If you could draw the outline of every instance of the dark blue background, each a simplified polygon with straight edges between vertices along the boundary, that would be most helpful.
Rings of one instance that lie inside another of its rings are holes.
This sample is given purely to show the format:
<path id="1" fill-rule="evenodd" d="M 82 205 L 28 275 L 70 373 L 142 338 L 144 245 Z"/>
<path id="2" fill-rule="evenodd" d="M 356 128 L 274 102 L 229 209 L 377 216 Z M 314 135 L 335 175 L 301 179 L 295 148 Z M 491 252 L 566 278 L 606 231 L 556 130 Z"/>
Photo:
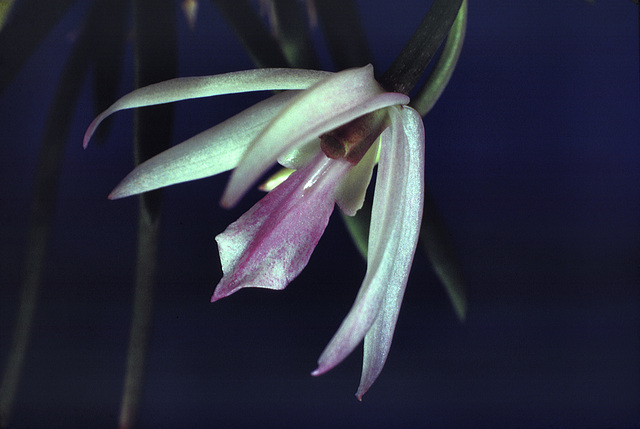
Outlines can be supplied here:
<path id="1" fill-rule="evenodd" d="M 172 187 L 165 191 L 163 229 L 152 344 L 140 420 L 140 427 L 541 427 L 627 427 L 640 424 L 640 111 L 638 77 L 638 11 L 631 1 L 546 0 L 521 2 L 487 0 L 470 4 L 467 38 L 460 63 L 444 96 L 426 120 L 427 179 L 456 244 L 468 281 L 469 309 L 466 323 L 458 323 L 444 292 L 421 253 L 417 255 L 386 367 L 361 404 L 353 397 L 360 375 L 360 349 L 333 371 L 316 379 L 308 375 L 352 303 L 366 268 L 335 214 L 306 270 L 283 292 L 247 289 L 212 305 L 208 300 L 221 274 L 214 237 L 256 201 L 260 193 L 251 193 L 236 210 L 224 211 L 216 205 L 227 179 L 226 175 Z M 14 427 L 112 427 L 116 426 L 128 339 L 137 217 L 136 198 L 108 202 L 106 195 L 131 168 L 132 114 L 118 113 L 106 145 L 81 149 L 82 133 L 92 118 L 90 85 L 87 81 L 65 157 L 56 219 L 33 336 L 13 420 Z M 0 99 L 2 126 L 0 153 L 0 350 L 4 361 L 17 311 L 31 187 L 46 111 L 84 8 L 81 4 L 64 18 Z M 193 33 L 180 21 L 180 75 L 202 75 L 251 68 L 252 64 L 212 4 L 202 1 L 198 25 Z M 427 7 L 421 1 L 363 2 L 359 5 L 379 73 L 385 70 L 415 28 Z M 177 105 L 175 142 L 181 141 L 261 99 L 261 94 L 184 102 Z M 129 54 L 121 94 L 132 89 L 132 68 Z"/>

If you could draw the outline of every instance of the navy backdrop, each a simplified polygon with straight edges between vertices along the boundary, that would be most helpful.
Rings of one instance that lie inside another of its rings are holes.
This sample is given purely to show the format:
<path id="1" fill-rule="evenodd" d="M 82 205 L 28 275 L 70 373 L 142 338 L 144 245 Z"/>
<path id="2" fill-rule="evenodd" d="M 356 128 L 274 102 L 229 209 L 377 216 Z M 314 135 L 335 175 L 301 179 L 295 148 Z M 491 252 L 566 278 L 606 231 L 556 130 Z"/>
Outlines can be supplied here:
<path id="1" fill-rule="evenodd" d="M 310 377 L 316 360 L 350 308 L 366 269 L 336 212 L 305 271 L 283 292 L 247 289 L 211 305 L 208 300 L 221 274 L 214 237 L 261 196 L 250 192 L 238 208 L 227 212 L 217 206 L 227 175 L 176 186 L 164 192 L 162 242 L 148 374 L 139 421 L 141 427 L 541 427 L 612 427 L 640 425 L 640 123 L 637 6 L 629 1 L 550 0 L 519 2 L 489 0 L 470 4 L 467 37 L 459 65 L 441 101 L 426 118 L 426 176 L 455 243 L 468 281 L 469 308 L 466 323 L 459 324 L 444 292 L 421 253 L 417 254 L 387 365 L 361 404 L 354 397 L 362 365 L 360 348 L 336 369 L 318 378 Z M 112 427 L 116 425 L 127 347 L 135 256 L 137 198 L 109 202 L 105 196 L 132 167 L 132 113 L 117 113 L 106 144 L 81 149 L 81 137 L 92 118 L 90 81 L 86 81 L 66 151 L 55 220 L 34 331 L 13 419 L 14 427 Z M 64 17 L 0 99 L 2 129 L 0 151 L 0 357 L 4 363 L 17 313 L 31 190 L 43 125 L 63 64 L 86 6 L 81 2 Z M 251 68 L 252 63 L 225 22 L 209 2 L 203 2 L 194 32 L 180 20 L 180 76 L 211 74 Z M 420 0 L 398 2 L 363 1 L 359 4 L 378 73 L 386 69 L 417 25 L 427 7 Z M 256 94 L 185 102 L 176 105 L 175 144 L 265 97 Z M 128 52 L 120 95 L 132 89 L 132 52 Z M 319 49 L 325 69 L 333 69 L 325 48 Z"/>

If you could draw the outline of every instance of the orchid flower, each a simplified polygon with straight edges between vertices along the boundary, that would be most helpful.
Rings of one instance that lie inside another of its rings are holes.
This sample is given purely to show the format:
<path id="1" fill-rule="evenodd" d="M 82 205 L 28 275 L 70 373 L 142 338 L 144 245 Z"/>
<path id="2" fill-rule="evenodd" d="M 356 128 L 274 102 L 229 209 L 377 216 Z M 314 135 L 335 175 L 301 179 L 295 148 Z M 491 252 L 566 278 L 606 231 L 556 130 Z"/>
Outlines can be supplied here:
<path id="1" fill-rule="evenodd" d="M 352 308 L 323 352 L 312 375 L 320 375 L 338 365 L 364 340 L 363 370 L 356 396 L 360 399 L 379 375 L 387 357 L 416 246 L 420 227 L 424 189 L 424 131 L 421 116 L 406 105 L 410 99 L 404 94 L 386 92 L 374 78 L 372 65 L 335 73 L 293 69 L 260 69 L 213 76 L 175 79 L 138 89 L 120 99 L 94 120 L 85 134 L 84 147 L 103 118 L 119 110 L 171 102 L 184 99 L 250 91 L 285 90 L 139 165 L 112 192 L 109 198 L 116 199 L 178 183 L 203 178 L 234 169 L 221 200 L 222 207 L 232 207 L 276 162 L 295 171 L 217 237 L 223 275 L 213 294 L 213 302 L 246 286 L 283 290 L 305 267 L 327 224 L 336 203 L 346 215 L 353 215 L 361 209 L 376 161 L 378 166 L 368 245 L 367 271 Z"/>

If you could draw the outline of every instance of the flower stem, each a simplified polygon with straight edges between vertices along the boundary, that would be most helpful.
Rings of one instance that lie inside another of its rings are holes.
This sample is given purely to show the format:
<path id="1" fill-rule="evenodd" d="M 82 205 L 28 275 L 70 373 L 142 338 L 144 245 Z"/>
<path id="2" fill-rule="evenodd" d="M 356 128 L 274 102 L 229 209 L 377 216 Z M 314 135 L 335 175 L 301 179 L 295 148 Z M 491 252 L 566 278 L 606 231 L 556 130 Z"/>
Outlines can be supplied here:
<path id="1" fill-rule="evenodd" d="M 316 9 L 318 14 L 320 25 L 335 67 L 339 70 L 354 67 L 361 67 L 372 62 L 372 57 L 358 11 L 358 6 L 354 0 L 323 0 L 316 2 Z"/>
<path id="2" fill-rule="evenodd" d="M 135 424 L 141 399 L 152 319 L 153 299 L 157 265 L 156 260 L 158 246 L 160 225 L 160 191 L 153 191 L 140 196 L 137 259 L 132 324 L 130 333 L 124 385 L 118 426 L 123 429 L 132 428 Z M 175 77 L 177 73 L 177 42 L 175 10 L 173 0 L 135 0 L 134 5 L 134 16 L 136 40 L 136 86 L 139 87 Z M 137 165 L 169 147 L 172 133 L 173 109 L 170 104 L 137 110 L 135 117 L 135 158 Z"/>
<path id="3" fill-rule="evenodd" d="M 128 429 L 134 426 L 140 402 L 145 369 L 146 357 L 152 321 L 154 287 L 156 276 L 156 261 L 160 220 L 151 214 L 146 203 L 147 194 L 143 194 L 140 198 L 140 215 L 138 227 L 138 242 L 135 286 L 132 325 L 130 333 L 124 387 L 118 427 L 122 429 Z"/>
<path id="4" fill-rule="evenodd" d="M 288 67 L 289 65 L 276 40 L 265 27 L 248 0 L 212 0 L 215 5 L 244 46 L 248 54 L 257 67 L 261 68 L 268 67 Z"/>
<path id="5" fill-rule="evenodd" d="M 456 19 L 450 30 L 445 45 L 437 62 L 423 86 L 416 95 L 412 98 L 410 106 L 419 112 L 424 117 L 433 107 L 445 89 L 452 75 L 455 68 L 461 52 L 465 36 L 467 20 L 467 0 L 464 0 L 460 8 Z"/>
<path id="6" fill-rule="evenodd" d="M 36 243 L 30 239 L 27 267 L 27 276 L 22 286 L 22 295 L 12 344 L 0 387 L 0 428 L 8 427 L 11 414 L 16 395 L 33 324 L 41 277 L 46 241 L 45 233 Z"/>
<path id="7" fill-rule="evenodd" d="M 21 300 L 13 338 L 0 389 L 0 427 L 7 427 L 17 393 L 30 337 L 33 328 L 43 271 L 45 266 L 50 234 L 53 226 L 58 199 L 58 190 L 65 147 L 69 137 L 73 112 L 83 83 L 82 79 L 89 67 L 92 47 L 96 35 L 92 30 L 97 16 L 93 9 L 67 60 L 48 113 L 39 154 L 32 197 L 27 246 L 22 284 Z M 0 72 L 0 88 L 4 82 L 5 75 Z M 69 2 L 55 2 L 61 7 Z"/>
<path id="8" fill-rule="evenodd" d="M 0 76 L 0 92 L 1 94 L 42 42 L 67 11 L 78 0 L 50 0 L 46 1 L 36 0 L 23 0 L 16 3 L 12 8 L 11 13 L 4 24 L 0 33 Z"/>
<path id="9" fill-rule="evenodd" d="M 463 0 L 435 0 L 420 24 L 418 28 L 389 68 L 378 81 L 389 91 L 409 94 L 417 84 L 442 42 L 447 35 L 457 15 Z"/>
<path id="10" fill-rule="evenodd" d="M 272 30 L 280 46 L 281 50 L 291 67 L 311 69 L 318 69 L 319 65 L 309 28 L 308 21 L 297 0 L 273 0 L 271 4 L 273 19 L 275 27 Z"/>

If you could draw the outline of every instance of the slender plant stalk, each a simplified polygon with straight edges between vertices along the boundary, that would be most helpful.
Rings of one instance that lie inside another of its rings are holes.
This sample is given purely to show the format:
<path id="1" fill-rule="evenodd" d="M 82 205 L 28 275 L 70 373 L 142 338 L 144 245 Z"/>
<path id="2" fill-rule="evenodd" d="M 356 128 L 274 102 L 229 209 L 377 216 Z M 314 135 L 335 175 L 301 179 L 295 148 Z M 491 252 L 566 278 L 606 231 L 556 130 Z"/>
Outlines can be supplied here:
<path id="1" fill-rule="evenodd" d="M 146 357 L 151 329 L 153 309 L 154 287 L 156 279 L 156 265 L 160 223 L 160 216 L 153 216 L 149 211 L 145 202 L 146 197 L 140 196 L 139 210 L 137 260 L 136 269 L 132 324 L 130 334 L 122 401 L 118 426 L 122 429 L 134 428 L 141 399 L 146 363 Z"/>
<path id="2" fill-rule="evenodd" d="M 13 339 L 0 388 L 0 428 L 7 428 L 8 426 L 16 396 L 30 337 L 32 331 L 40 286 L 44 256 L 48 239 L 48 228 L 46 230 L 32 231 L 31 235 L 26 265 L 26 276 L 23 281 L 21 299 Z"/>
<path id="3" fill-rule="evenodd" d="M 310 69 L 318 69 L 319 65 L 312 40 L 308 21 L 297 0 L 274 0 L 271 5 L 274 27 L 272 30 L 283 54 L 291 67 Z"/>
<path id="4" fill-rule="evenodd" d="M 4 90 L 48 34 L 66 12 L 78 0 L 21 0 L 12 6 L 11 15 L 0 31 L 0 94 Z"/>
<path id="5" fill-rule="evenodd" d="M 467 0 L 464 0 L 461 6 L 457 16 L 450 30 L 445 44 L 436 64 L 428 77 L 426 82 L 416 95 L 412 99 L 410 105 L 424 117 L 433 107 L 444 91 L 454 71 L 462 49 L 466 30 L 468 6 L 467 5 Z"/>
<path id="6" fill-rule="evenodd" d="M 0 30 L 2 30 L 7 18 L 10 13 L 14 3 L 15 3 L 15 0 L 0 0 Z"/>
<path id="7" fill-rule="evenodd" d="M 464 321 L 466 317 L 467 302 L 465 281 L 461 264 L 457 255 L 453 241 L 441 216 L 429 187 L 425 185 L 425 198 L 423 215 L 419 239 L 420 246 L 427 255 L 436 274 L 444 286 L 459 320 Z"/>
<path id="8" fill-rule="evenodd" d="M 466 316 L 467 303 L 465 282 L 462 267 L 455 251 L 455 247 L 428 187 L 425 189 L 425 203 L 420 235 L 420 245 L 427 255 L 433 267 L 434 271 L 444 286 L 459 320 L 464 321 Z M 412 100 L 411 105 L 423 116 L 427 114 L 435 104 L 446 87 L 456 66 L 462 47 L 466 28 L 467 14 L 467 0 L 464 0 L 459 11 L 438 61 L 428 78 L 425 84 Z"/>
<path id="9" fill-rule="evenodd" d="M 387 90 L 406 94 L 410 93 L 417 84 L 438 49 L 447 35 L 457 15 L 463 0 L 435 0 L 416 31 L 388 69 L 379 80 Z"/>
<path id="10" fill-rule="evenodd" d="M 337 70 L 341 70 L 352 67 L 360 67 L 372 62 L 372 58 L 355 0 L 323 0 L 316 2 L 316 8 L 322 30 L 334 65 Z"/>
<path id="11" fill-rule="evenodd" d="M 287 60 L 281 50 L 279 45 L 273 36 L 266 28 L 248 0 L 211 0 L 214 4 L 240 40 L 248 54 L 257 67 L 289 67 Z"/>
<path id="12" fill-rule="evenodd" d="M 137 259 L 132 321 L 126 365 L 125 376 L 119 420 L 119 428 L 129 429 L 135 426 L 141 401 L 152 321 L 154 290 L 157 268 L 157 259 L 160 225 L 161 191 L 153 191 L 141 195 L 139 201 L 139 213 Z M 134 17 L 136 41 L 136 88 L 153 83 L 173 78 L 177 75 L 177 42 L 175 8 L 172 0 L 134 0 Z M 169 147 L 172 132 L 173 116 L 173 108 L 170 104 L 135 110 L 135 120 L 134 154 L 137 165 Z"/>
<path id="13" fill-rule="evenodd" d="M 73 113 L 83 82 L 82 78 L 87 72 L 91 59 L 91 46 L 96 35 L 91 24 L 98 16 L 91 12 L 86 22 L 64 68 L 49 111 L 44 129 L 42 144 L 39 154 L 32 197 L 27 246 L 23 276 L 21 299 L 12 342 L 0 387 L 0 427 L 4 428 L 8 425 L 17 394 L 25 358 L 34 324 L 40 287 L 48 249 L 49 238 L 52 227 L 58 199 L 58 188 L 65 146 L 68 140 Z M 70 2 L 56 2 L 60 5 Z"/>

